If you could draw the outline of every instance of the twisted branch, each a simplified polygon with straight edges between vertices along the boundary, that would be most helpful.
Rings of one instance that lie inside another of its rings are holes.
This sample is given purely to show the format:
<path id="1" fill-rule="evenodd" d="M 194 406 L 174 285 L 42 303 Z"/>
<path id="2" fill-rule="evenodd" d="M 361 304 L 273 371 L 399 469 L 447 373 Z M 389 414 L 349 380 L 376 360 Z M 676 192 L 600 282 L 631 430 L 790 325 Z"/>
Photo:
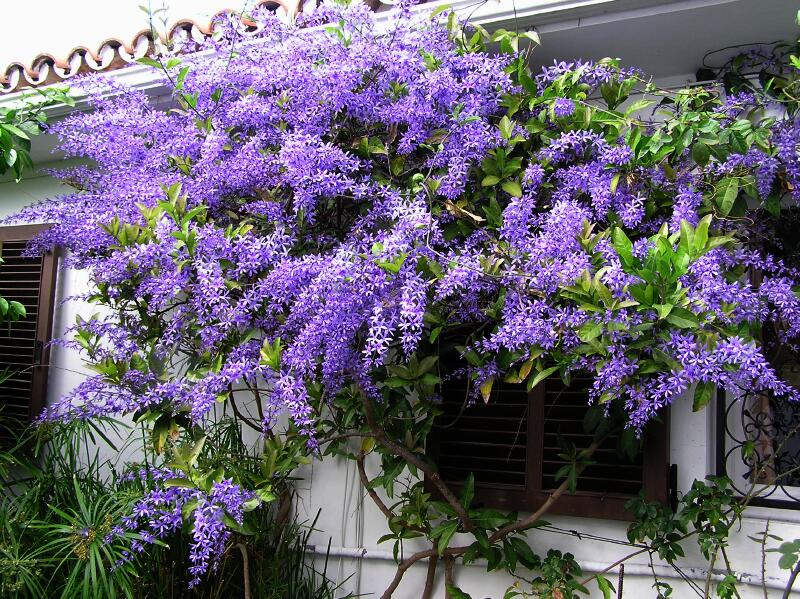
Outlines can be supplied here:
<path id="1" fill-rule="evenodd" d="M 405 462 L 414 466 L 425 474 L 427 479 L 434 485 L 457 514 L 463 529 L 467 532 L 471 532 L 474 526 L 465 508 L 455 496 L 436 471 L 431 468 L 409 449 L 389 439 L 385 432 L 378 423 L 375 416 L 373 403 L 366 393 L 362 393 L 363 402 L 367 424 L 376 440 L 383 446 L 394 454 L 402 458 Z"/>
<path id="2" fill-rule="evenodd" d="M 521 519 L 500 529 L 489 537 L 490 543 L 495 544 L 513 533 L 520 532 L 533 526 L 553 505 L 568 489 L 569 485 L 567 478 L 561 484 L 536 511 L 526 518 Z M 407 570 L 420 560 L 427 558 L 432 558 L 438 555 L 436 548 L 417 552 L 401 562 L 398 566 L 395 576 L 381 597 L 381 599 L 391 599 L 393 593 L 399 585 Z M 470 546 L 449 547 L 440 554 L 444 557 L 451 558 L 461 556 L 468 550 Z M 604 438 L 593 443 L 581 453 L 583 458 L 589 458 L 598 448 L 604 442 Z M 374 413 L 371 417 L 374 423 Z"/>

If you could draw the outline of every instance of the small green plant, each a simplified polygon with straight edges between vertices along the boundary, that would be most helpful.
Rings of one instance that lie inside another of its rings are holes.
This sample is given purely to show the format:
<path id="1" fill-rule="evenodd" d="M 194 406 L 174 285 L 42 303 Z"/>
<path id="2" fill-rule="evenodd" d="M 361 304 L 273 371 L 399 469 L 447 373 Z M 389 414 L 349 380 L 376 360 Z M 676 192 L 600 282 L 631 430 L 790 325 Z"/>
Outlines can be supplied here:
<path id="1" fill-rule="evenodd" d="M 711 596 L 711 573 L 719 557 L 724 564 L 726 574 L 716 587 L 717 596 L 726 599 L 739 596 L 736 586 L 737 581 L 727 554 L 728 539 L 735 524 L 739 523 L 747 502 L 736 496 L 729 479 L 725 477 L 709 477 L 704 481 L 694 481 L 691 488 L 681 499 L 677 510 L 673 511 L 670 507 L 656 502 L 647 502 L 643 495 L 629 502 L 628 507 L 636 519 L 628 528 L 628 539 L 631 544 L 645 543 L 648 549 L 670 565 L 674 565 L 677 559 L 685 555 L 682 543 L 693 537 L 701 553 L 709 563 L 703 596 Z M 654 587 L 659 598 L 672 596 L 672 586 L 657 578 L 654 573 Z"/>
<path id="2" fill-rule="evenodd" d="M 32 523 L 31 527 L 40 529 L 44 534 L 45 544 L 41 551 L 62 564 L 65 579 L 60 596 L 87 599 L 101 595 L 109 597 L 121 596 L 134 597 L 133 570 L 130 563 L 124 561 L 127 546 L 123 543 L 136 537 L 131 533 L 123 533 L 122 537 L 111 537 L 112 527 L 127 505 L 116 492 L 105 492 L 93 497 L 85 495 L 75 475 L 72 480 L 75 504 L 71 507 L 65 506 L 61 508 L 49 504 L 45 521 Z"/>
<path id="3" fill-rule="evenodd" d="M 74 101 L 70 95 L 67 87 L 48 87 L 24 96 L 18 104 L 13 107 L 0 107 L 0 176 L 9 171 L 14 175 L 15 180 L 19 181 L 22 177 L 24 170 L 32 168 L 33 164 L 30 154 L 31 144 L 31 137 L 38 135 L 46 125 L 47 119 L 43 108 L 55 104 L 64 104 L 68 106 L 74 106 Z"/>
<path id="4" fill-rule="evenodd" d="M 131 542 L 142 540 L 138 533 L 114 529 L 136 501 L 152 488 L 152 480 L 124 473 L 148 469 L 146 465 L 119 466 L 100 455 L 112 455 L 140 443 L 151 443 L 135 430 L 109 419 L 99 422 L 75 422 L 68 425 L 49 424 L 25 433 L 10 451 L 0 452 L 0 462 L 8 466 L 1 474 L 4 491 L 0 498 L 0 596 L 15 599 L 60 597 L 65 599 L 185 597 L 187 584 L 188 548 L 192 531 L 180 531 L 149 546 L 146 552 L 131 551 Z M 192 592 L 194 597 L 208 599 L 239 597 L 265 599 L 333 599 L 340 587 L 327 578 L 327 558 L 321 571 L 307 558 L 316 519 L 307 526 L 290 518 L 290 492 L 284 484 L 279 500 L 267 502 L 249 514 L 246 529 L 233 534 L 217 570 Z M 259 468 L 266 481 L 276 460 L 286 459 L 280 449 L 258 456 L 242 441 L 240 429 L 232 419 L 222 417 L 208 432 L 216 447 L 226 447 L 226 455 L 199 450 L 197 458 L 205 469 L 213 469 L 220 459 L 228 459 L 233 476 L 250 476 Z M 117 447 L 110 439 L 127 438 L 125 447 Z M 147 450 L 141 455 L 150 460 Z"/>
<path id="5" fill-rule="evenodd" d="M 590 592 L 577 580 L 583 572 L 571 553 L 565 553 L 551 548 L 543 559 L 536 557 L 532 569 L 539 572 L 538 576 L 527 582 L 524 586 L 521 578 L 505 592 L 504 599 L 520 598 L 525 599 L 575 599 L 579 593 L 587 594 Z M 611 585 L 606 580 L 602 579 L 606 584 Z M 601 589 L 605 588 L 601 584 Z"/>

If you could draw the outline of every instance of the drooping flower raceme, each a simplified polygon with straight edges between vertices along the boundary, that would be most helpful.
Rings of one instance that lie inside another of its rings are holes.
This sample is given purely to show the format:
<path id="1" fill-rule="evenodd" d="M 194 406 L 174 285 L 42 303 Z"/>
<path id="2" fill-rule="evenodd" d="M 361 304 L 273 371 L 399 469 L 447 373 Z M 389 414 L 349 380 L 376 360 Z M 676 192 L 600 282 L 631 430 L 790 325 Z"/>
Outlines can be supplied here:
<path id="1" fill-rule="evenodd" d="M 130 515 L 124 517 L 122 522 L 111 531 L 110 536 L 131 532 L 138 534 L 140 539 L 131 542 L 131 552 L 142 553 L 148 545 L 166 538 L 178 531 L 184 524 L 184 511 L 189 511 L 192 528 L 189 560 L 190 588 L 197 585 L 203 576 L 216 567 L 218 558 L 224 553 L 231 531 L 224 521 L 226 517 L 241 525 L 246 507 L 252 509 L 258 502 L 255 495 L 226 479 L 214 483 L 208 492 L 182 486 L 164 486 L 168 481 L 177 479 L 168 476 L 152 490 L 148 492 L 134 504 Z M 152 471 L 142 472 L 145 478 L 152 476 Z"/>
<path id="2" fill-rule="evenodd" d="M 779 176 L 792 183 L 796 168 L 794 121 L 790 116 L 773 125 L 774 147 L 751 147 L 699 166 L 677 149 L 671 175 L 631 144 L 644 134 L 586 126 L 585 97 L 604 86 L 628 89 L 639 73 L 609 63 L 559 63 L 526 80 L 527 93 L 514 86 L 509 55 L 464 51 L 441 21 L 404 12 L 389 31 L 377 31 L 367 9 L 322 7 L 309 22 L 337 22 L 324 31 L 281 24 L 269 14 L 261 15 L 260 32 L 223 65 L 213 53 L 184 56 L 178 98 L 192 98 L 185 111 L 165 113 L 151 106 L 143 94 L 95 77 L 79 83 L 94 99 L 94 112 L 74 115 L 55 127 L 67 155 L 92 159 L 98 166 L 71 168 L 61 175 L 81 190 L 27 209 L 20 217 L 57 223 L 34 246 L 67 245 L 72 265 L 91 270 L 98 302 L 116 306 L 114 314 L 79 324 L 76 346 L 102 365 L 99 372 L 47 410 L 46 417 L 86 417 L 151 408 L 187 413 L 198 423 L 236 386 L 267 384 L 268 414 L 287 408 L 298 427 L 313 437 L 314 413 L 306 383 L 320 380 L 333 395 L 355 380 L 368 389 L 383 362 L 407 358 L 421 347 L 428 313 L 446 324 L 464 320 L 485 331 L 469 345 L 483 353 L 511 352 L 511 364 L 555 350 L 565 368 L 595 370 L 597 397 L 624 397 L 640 424 L 673 396 L 658 373 L 629 372 L 634 359 L 625 350 L 653 333 L 644 326 L 653 315 L 630 290 L 643 282 L 606 239 L 590 242 L 586 227 L 629 232 L 641 263 L 647 260 L 647 238 L 666 222 L 670 233 L 699 222 L 708 189 L 752 176 L 754 193 L 769 194 Z M 790 274 L 768 275 L 760 291 L 729 276 L 735 263 L 731 243 L 697 259 L 680 279 L 688 300 L 682 307 L 701 328 L 719 321 L 731 327 L 769 317 L 797 321 Z M 599 281 L 624 308 L 592 313 L 563 292 L 586 276 Z M 600 338 L 615 345 L 609 356 L 562 356 L 581 347 L 582 327 L 644 328 Z M 503 94 L 532 94 L 525 123 L 494 126 L 504 111 Z M 736 104 L 756 99 L 739 95 L 710 111 L 708 132 L 738 126 Z M 280 358 L 265 364 L 260 347 L 281 340 Z M 652 343 L 672 352 L 668 330 Z M 681 389 L 700 381 L 683 368 Z M 486 311 L 501 293 L 503 301 L 496 318 Z M 208 41 L 203 49 L 220 50 L 229 40 Z M 767 387 L 792 394 L 772 381 Z"/>

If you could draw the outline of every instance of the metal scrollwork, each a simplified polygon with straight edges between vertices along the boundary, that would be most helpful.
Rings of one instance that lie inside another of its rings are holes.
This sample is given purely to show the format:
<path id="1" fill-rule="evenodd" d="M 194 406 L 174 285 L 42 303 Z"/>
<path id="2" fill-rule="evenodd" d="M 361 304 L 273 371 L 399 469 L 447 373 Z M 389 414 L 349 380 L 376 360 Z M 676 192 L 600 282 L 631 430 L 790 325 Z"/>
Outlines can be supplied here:
<path id="1" fill-rule="evenodd" d="M 718 424 L 718 473 L 729 477 L 738 493 L 744 496 L 756 490 L 751 505 L 800 509 L 800 403 L 773 399 L 769 396 L 751 394 L 732 399 L 721 393 L 718 399 L 718 414 L 721 420 Z"/>

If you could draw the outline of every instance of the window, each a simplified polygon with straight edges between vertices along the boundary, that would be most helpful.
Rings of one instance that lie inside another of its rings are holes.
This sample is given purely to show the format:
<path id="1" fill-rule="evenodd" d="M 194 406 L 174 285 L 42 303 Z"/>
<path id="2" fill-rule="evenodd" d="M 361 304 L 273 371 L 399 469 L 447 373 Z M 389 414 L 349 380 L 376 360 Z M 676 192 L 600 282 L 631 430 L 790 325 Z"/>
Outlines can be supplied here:
<path id="1" fill-rule="evenodd" d="M 52 332 L 56 268 L 56 257 L 52 254 L 31 258 L 23 256 L 23 251 L 31 238 L 44 229 L 45 225 L 0 227 L 0 254 L 4 262 L 0 265 L 0 297 L 22 303 L 26 307 L 27 317 L 15 322 L 4 322 L 0 324 L 0 370 L 7 368 L 11 373 L 10 377 L 0 385 L 0 416 L 3 426 L 0 430 L 0 443 L 7 442 L 14 428 L 28 422 L 40 413 L 45 404 L 49 356 L 48 344 Z"/>
<path id="2" fill-rule="evenodd" d="M 443 394 L 443 412 L 431 437 L 429 453 L 436 461 L 443 481 L 457 488 L 470 471 L 475 475 L 476 501 L 484 506 L 510 510 L 534 511 L 562 483 L 555 478 L 557 470 L 566 463 L 557 456 L 562 451 L 558 443 L 559 435 L 571 441 L 580 449 L 590 445 L 592 436 L 584 432 L 584 418 L 589 408 L 588 397 L 589 378 L 573 379 L 568 388 L 559 377 L 549 377 L 529 393 L 523 385 L 497 384 L 488 403 L 465 406 L 466 384 L 464 380 L 445 383 Z M 579 478 L 575 495 L 563 495 L 554 505 L 550 512 L 567 515 L 619 519 L 630 519 L 624 509 L 625 503 L 644 489 L 649 499 L 666 502 L 668 497 L 668 444 L 667 425 L 654 421 L 645 432 L 642 451 L 634 461 L 619 456 L 617 450 L 618 437 L 608 437 L 592 458 L 596 463 L 586 468 Z"/>
<path id="3" fill-rule="evenodd" d="M 729 477 L 732 481 L 734 489 L 741 495 L 747 494 L 754 485 L 759 494 L 750 501 L 751 505 L 793 509 L 800 509 L 800 405 L 763 394 L 746 394 L 737 398 L 719 390 L 717 397 L 717 474 Z M 800 382 L 800 364 L 786 364 L 779 372 L 785 379 L 796 387 Z"/>
<path id="4" fill-rule="evenodd" d="M 783 399 L 776 399 L 768 393 L 727 394 L 720 390 L 716 399 L 717 409 L 716 466 L 717 474 L 729 477 L 739 495 L 746 495 L 754 486 L 759 494 L 749 502 L 753 505 L 794 509 L 800 509 L 800 404 Z M 779 322 L 768 321 L 762 324 L 760 339 L 763 352 L 780 377 L 795 388 L 800 388 L 800 355 L 796 347 L 783 341 L 780 334 L 783 325 Z M 769 240 L 771 254 L 780 256 L 787 267 L 797 268 L 800 264 L 800 241 L 796 235 L 800 214 L 797 208 L 788 208 L 781 211 L 781 217 L 776 223 L 774 239 Z M 750 284 L 756 288 L 763 282 L 763 273 L 755 270 L 749 272 Z"/>

